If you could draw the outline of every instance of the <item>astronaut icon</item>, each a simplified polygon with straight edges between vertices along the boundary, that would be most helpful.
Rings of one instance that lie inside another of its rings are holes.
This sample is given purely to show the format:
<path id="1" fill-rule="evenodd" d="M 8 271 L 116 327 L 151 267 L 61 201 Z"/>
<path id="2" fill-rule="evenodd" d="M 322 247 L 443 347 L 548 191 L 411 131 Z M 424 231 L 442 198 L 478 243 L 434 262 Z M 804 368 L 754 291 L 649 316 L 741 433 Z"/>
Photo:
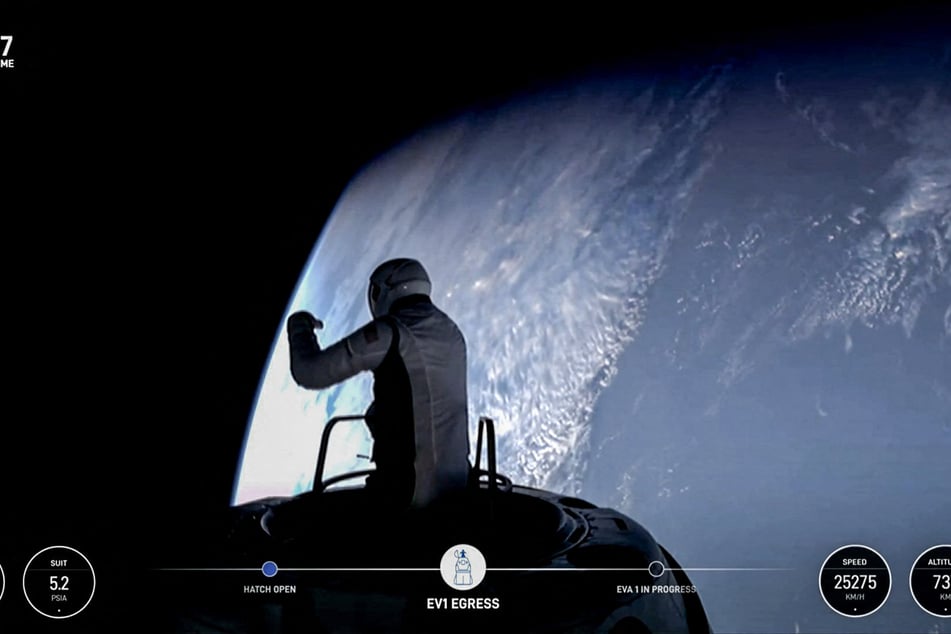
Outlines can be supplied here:
<path id="1" fill-rule="evenodd" d="M 487 568 L 484 556 L 477 548 L 468 544 L 458 544 L 445 551 L 440 562 L 440 573 L 445 583 L 454 590 L 465 591 L 473 589 L 483 581 Z"/>
<path id="2" fill-rule="evenodd" d="M 466 551 L 463 549 L 454 551 L 454 555 L 457 559 L 455 566 L 455 572 L 453 584 L 458 585 L 468 586 L 472 585 L 471 561 L 466 556 Z"/>

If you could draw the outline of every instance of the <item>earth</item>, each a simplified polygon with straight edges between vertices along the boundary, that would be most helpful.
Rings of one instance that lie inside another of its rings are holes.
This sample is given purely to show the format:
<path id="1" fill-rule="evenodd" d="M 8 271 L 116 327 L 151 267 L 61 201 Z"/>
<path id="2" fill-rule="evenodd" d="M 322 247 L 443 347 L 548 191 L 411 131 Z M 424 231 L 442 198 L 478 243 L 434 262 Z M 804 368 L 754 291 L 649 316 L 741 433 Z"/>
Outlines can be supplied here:
<path id="1" fill-rule="evenodd" d="M 696 585 L 717 632 L 951 632 L 951 621 L 929 615 L 915 604 L 906 582 L 913 561 L 926 549 L 948 541 L 951 507 L 951 39 L 903 36 L 717 53 L 689 64 L 613 69 L 532 91 L 501 105 L 478 107 L 408 138 L 355 175 L 318 240 L 286 312 L 307 308 L 326 323 L 320 342 L 331 344 L 370 319 L 365 297 L 368 274 L 391 257 L 417 257 L 432 274 L 434 302 L 457 321 L 468 340 L 471 435 L 481 415 L 496 420 L 501 470 L 516 482 L 575 495 L 635 517 L 688 569 Z M 310 490 L 323 422 L 336 415 L 362 413 L 369 402 L 371 376 L 365 374 L 326 391 L 306 391 L 292 384 L 281 322 L 248 427 L 233 503 Z M 885 606 L 863 619 L 845 619 L 825 605 L 818 591 L 818 570 L 830 552 L 849 544 L 866 544 L 887 559 L 893 586 Z M 331 441 L 329 473 L 365 468 L 370 440 L 362 425 L 340 428 Z"/>

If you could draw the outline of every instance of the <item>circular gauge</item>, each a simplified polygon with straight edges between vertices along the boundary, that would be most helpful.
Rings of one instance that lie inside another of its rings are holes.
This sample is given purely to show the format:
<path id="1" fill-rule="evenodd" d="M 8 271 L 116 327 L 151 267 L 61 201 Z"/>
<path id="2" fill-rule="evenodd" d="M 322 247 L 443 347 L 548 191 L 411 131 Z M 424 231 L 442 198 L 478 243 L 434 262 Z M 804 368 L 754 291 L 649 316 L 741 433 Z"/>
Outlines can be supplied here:
<path id="1" fill-rule="evenodd" d="M 849 617 L 862 617 L 874 613 L 884 604 L 890 594 L 891 580 L 890 571 L 883 557 L 873 549 L 862 545 L 849 545 L 834 551 L 825 561 L 820 569 L 819 582 L 820 592 L 823 599 L 830 608 L 841 615 Z"/>
<path id="2" fill-rule="evenodd" d="M 95 574 L 89 560 L 81 553 L 75 549 L 67 546 L 51 546 L 36 553 L 27 564 L 23 577 L 23 589 L 27 600 L 31 607 L 39 613 L 52 619 L 65 619 L 76 615 L 89 605 L 95 590 Z"/>
<path id="3" fill-rule="evenodd" d="M 930 548 L 921 554 L 914 563 L 910 572 L 909 581 L 911 592 L 917 604 L 925 611 L 932 615 L 943 618 L 951 618 L 951 545 L 945 544 Z"/>

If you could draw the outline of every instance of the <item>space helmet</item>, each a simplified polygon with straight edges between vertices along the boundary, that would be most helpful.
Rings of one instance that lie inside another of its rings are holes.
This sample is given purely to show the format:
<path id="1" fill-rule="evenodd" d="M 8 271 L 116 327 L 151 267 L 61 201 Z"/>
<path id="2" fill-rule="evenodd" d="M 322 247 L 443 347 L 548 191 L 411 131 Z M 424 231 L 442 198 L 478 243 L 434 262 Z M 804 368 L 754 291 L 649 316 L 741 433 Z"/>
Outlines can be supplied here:
<path id="1" fill-rule="evenodd" d="M 389 260 L 379 265 L 370 276 L 368 291 L 368 303 L 371 314 L 375 319 L 388 313 L 394 302 L 404 297 L 420 294 L 429 296 L 431 292 L 431 281 L 426 271 L 420 262 L 414 259 L 406 258 L 399 258 Z"/>

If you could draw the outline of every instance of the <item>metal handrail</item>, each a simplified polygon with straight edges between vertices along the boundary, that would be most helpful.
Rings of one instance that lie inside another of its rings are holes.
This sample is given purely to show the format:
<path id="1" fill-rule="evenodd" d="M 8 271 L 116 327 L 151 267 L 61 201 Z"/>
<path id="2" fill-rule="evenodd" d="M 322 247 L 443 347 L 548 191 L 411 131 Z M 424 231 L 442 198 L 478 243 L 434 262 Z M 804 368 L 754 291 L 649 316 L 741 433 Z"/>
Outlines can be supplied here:
<path id="1" fill-rule="evenodd" d="M 485 433 L 486 439 L 486 448 L 488 468 L 488 483 L 491 491 L 495 491 L 498 487 L 496 461 L 496 447 L 494 426 L 494 422 L 491 418 L 483 416 L 479 418 L 475 469 L 476 473 L 481 473 L 481 462 L 482 454 L 483 436 Z"/>
<path id="2" fill-rule="evenodd" d="M 374 468 L 373 469 L 363 470 L 343 473 L 329 478 L 321 483 L 321 491 L 322 491 L 334 484 L 343 481 L 360 477 L 367 476 L 375 472 Z"/>
<path id="3" fill-rule="evenodd" d="M 328 421 L 323 429 L 317 463 L 314 476 L 314 480 L 313 491 L 322 491 L 325 487 L 339 480 L 333 478 L 326 483 L 323 482 L 322 478 L 326 462 L 326 457 L 329 444 L 329 440 L 332 429 L 340 422 L 356 420 L 365 420 L 365 415 L 346 415 L 334 417 Z M 350 477 L 357 477 L 356 474 L 346 474 Z"/>
<path id="4" fill-rule="evenodd" d="M 499 489 L 500 476 L 497 472 L 496 441 L 494 426 L 494 422 L 491 418 L 483 416 L 479 418 L 475 467 L 476 474 L 485 473 L 488 477 L 488 488 L 493 492 Z M 331 418 L 326 424 L 322 432 L 321 441 L 314 477 L 313 491 L 322 491 L 328 486 L 341 480 L 371 473 L 372 471 L 348 473 L 341 476 L 335 476 L 324 483 L 323 476 L 331 432 L 338 423 L 356 420 L 365 420 L 365 415 L 344 415 Z M 486 440 L 486 458 L 488 470 L 481 470 L 482 458 L 483 436 Z M 501 475 L 502 484 L 504 489 L 511 489 L 511 481 Z"/>

